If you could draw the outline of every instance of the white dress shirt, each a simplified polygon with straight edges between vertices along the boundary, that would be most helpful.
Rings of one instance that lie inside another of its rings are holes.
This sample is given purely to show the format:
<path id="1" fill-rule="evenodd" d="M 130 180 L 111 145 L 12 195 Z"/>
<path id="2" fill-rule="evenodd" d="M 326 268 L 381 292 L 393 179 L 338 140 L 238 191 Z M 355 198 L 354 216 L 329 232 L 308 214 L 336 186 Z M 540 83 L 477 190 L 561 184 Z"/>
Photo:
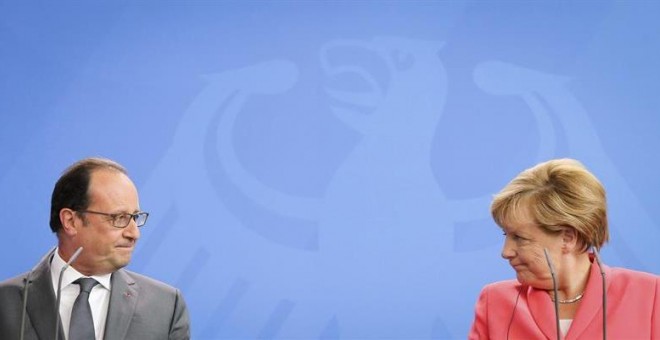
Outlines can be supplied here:
<path id="1" fill-rule="evenodd" d="M 111 274 L 96 276 L 89 276 L 100 282 L 90 291 L 89 301 L 92 313 L 96 338 L 98 340 L 103 340 L 110 296 L 111 282 Z M 61 286 L 61 298 L 59 310 L 63 331 L 66 339 L 68 340 L 68 336 L 73 305 L 80 291 L 80 285 L 72 283 L 77 279 L 85 276 L 71 266 L 63 274 Z M 59 249 L 57 249 L 54 254 L 51 264 L 51 276 L 55 295 L 57 299 L 57 290 L 60 271 L 66 263 L 59 255 Z"/>

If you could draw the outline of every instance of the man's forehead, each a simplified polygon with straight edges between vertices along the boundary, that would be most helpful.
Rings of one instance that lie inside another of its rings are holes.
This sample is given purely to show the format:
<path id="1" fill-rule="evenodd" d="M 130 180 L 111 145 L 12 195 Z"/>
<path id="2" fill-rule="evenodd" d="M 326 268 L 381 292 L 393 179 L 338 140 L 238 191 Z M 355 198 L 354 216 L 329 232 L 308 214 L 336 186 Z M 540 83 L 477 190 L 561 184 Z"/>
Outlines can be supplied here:
<path id="1" fill-rule="evenodd" d="M 127 187 L 129 192 L 133 192 L 137 193 L 137 190 L 129 177 L 125 174 L 119 171 L 111 169 L 100 169 L 91 173 L 91 175 L 88 190 L 89 199 L 92 200 L 96 197 L 123 196 L 127 193 Z"/>

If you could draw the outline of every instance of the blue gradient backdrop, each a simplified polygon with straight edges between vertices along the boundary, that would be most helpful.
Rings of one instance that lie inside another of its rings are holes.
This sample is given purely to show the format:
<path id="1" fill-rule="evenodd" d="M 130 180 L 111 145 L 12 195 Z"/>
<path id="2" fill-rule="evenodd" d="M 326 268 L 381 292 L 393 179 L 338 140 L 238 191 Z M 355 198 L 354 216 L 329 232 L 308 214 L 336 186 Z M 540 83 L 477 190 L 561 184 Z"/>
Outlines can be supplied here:
<path id="1" fill-rule="evenodd" d="M 51 188 L 63 169 L 77 159 L 98 155 L 116 159 L 128 168 L 140 191 L 142 208 L 152 213 L 130 268 L 182 288 L 189 304 L 195 339 L 248 338 L 275 339 L 397 339 L 464 338 L 471 322 L 477 293 L 485 283 L 513 277 L 513 271 L 498 257 L 503 237 L 488 215 L 489 198 L 521 170 L 548 158 L 571 157 L 582 160 L 604 183 L 608 191 L 612 240 L 602 253 L 607 264 L 660 273 L 660 215 L 657 200 L 660 184 L 660 125 L 658 83 L 660 76 L 660 4 L 641 1 L 530 2 L 520 1 L 403 1 L 139 2 L 117 1 L 110 3 L 0 3 L 0 178 L 2 237 L 0 279 L 27 271 L 55 241 L 47 225 Z"/>

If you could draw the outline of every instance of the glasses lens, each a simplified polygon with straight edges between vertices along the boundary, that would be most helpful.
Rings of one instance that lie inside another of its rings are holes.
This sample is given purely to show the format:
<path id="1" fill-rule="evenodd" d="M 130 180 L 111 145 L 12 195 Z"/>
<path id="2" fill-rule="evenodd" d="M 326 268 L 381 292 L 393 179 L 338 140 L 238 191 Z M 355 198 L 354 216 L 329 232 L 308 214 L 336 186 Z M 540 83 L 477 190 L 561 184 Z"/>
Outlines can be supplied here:
<path id="1" fill-rule="evenodd" d="M 141 212 L 135 215 L 136 226 L 137 225 L 139 227 L 143 226 L 146 222 L 149 214 L 145 212 Z"/>
<path id="2" fill-rule="evenodd" d="M 120 214 L 115 217 L 114 224 L 115 227 L 122 228 L 126 227 L 130 222 L 132 215 L 130 214 Z"/>

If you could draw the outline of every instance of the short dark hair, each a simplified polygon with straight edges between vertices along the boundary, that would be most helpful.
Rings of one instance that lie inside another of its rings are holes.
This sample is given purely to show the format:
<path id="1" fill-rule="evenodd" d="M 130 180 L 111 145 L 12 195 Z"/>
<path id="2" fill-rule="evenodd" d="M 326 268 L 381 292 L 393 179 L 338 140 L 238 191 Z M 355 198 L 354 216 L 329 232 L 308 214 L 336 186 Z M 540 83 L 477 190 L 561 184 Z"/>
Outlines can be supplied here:
<path id="1" fill-rule="evenodd" d="M 92 157 L 83 159 L 73 164 L 66 169 L 56 183 L 54 187 L 51 199 L 50 226 L 51 230 L 56 234 L 62 227 L 59 214 L 63 208 L 67 208 L 78 211 L 87 209 L 89 204 L 88 189 L 91 175 L 95 170 L 104 169 L 113 170 L 127 175 L 126 169 L 119 164 L 111 160 L 103 158 Z"/>

